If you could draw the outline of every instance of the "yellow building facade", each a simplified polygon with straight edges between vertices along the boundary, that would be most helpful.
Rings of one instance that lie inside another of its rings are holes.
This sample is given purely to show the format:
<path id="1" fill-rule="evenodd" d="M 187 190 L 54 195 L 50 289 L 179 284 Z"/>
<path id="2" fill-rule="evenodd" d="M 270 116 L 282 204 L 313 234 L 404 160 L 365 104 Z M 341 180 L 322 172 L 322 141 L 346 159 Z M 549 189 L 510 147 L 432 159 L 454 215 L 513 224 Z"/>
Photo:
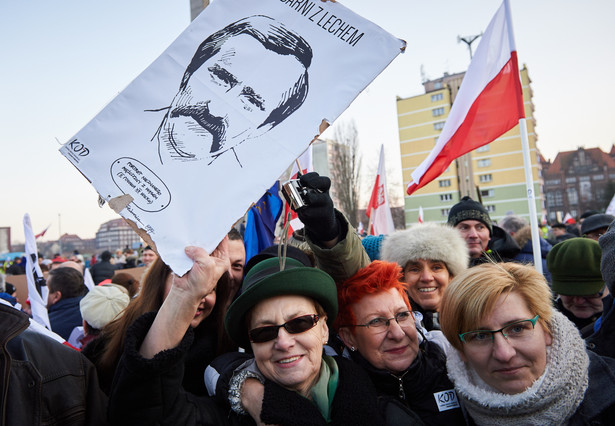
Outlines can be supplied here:
<path id="1" fill-rule="evenodd" d="M 489 212 L 492 219 L 496 221 L 508 214 L 515 214 L 524 217 L 529 221 L 529 213 L 520 130 L 518 125 L 491 143 L 479 148 L 453 162 L 445 172 L 433 181 L 405 198 L 405 214 L 406 226 L 417 222 L 419 209 L 422 208 L 425 222 L 446 222 L 450 208 L 466 195 L 482 202 Z M 435 146 L 460 86 L 464 73 L 451 75 L 445 74 L 442 78 L 424 82 L 425 94 L 397 100 L 397 109 L 403 181 L 406 188 L 411 179 L 411 174 L 428 155 Z M 533 115 L 532 93 L 528 71 L 526 66 L 520 71 L 530 151 L 531 166 L 537 212 L 539 216 L 544 212 L 543 182 L 540 169 L 539 152 L 536 145 L 535 121 Z"/>

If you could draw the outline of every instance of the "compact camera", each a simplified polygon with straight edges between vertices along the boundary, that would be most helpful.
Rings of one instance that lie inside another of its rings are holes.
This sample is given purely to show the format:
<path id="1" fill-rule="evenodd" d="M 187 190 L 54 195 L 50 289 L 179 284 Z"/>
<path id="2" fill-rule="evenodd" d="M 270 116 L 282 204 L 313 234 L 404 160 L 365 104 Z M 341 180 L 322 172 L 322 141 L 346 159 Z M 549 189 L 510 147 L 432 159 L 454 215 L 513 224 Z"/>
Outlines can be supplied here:
<path id="1" fill-rule="evenodd" d="M 295 211 L 309 204 L 306 197 L 309 189 L 302 185 L 298 179 L 292 179 L 282 184 L 282 193 L 286 201 L 291 207 Z"/>

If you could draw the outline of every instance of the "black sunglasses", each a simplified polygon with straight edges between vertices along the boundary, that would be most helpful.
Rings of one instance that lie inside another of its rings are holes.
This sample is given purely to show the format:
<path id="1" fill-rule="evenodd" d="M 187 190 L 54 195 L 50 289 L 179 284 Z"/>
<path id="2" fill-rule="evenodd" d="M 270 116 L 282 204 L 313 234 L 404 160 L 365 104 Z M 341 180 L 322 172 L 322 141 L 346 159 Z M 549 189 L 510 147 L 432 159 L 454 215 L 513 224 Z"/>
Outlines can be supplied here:
<path id="1" fill-rule="evenodd" d="M 274 339 L 278 336 L 279 330 L 282 326 L 289 334 L 299 334 L 311 329 L 316 325 L 319 320 L 319 316 L 315 314 L 310 314 L 297 317 L 288 321 L 285 324 L 260 327 L 252 329 L 248 332 L 250 341 L 253 343 L 263 343 Z"/>

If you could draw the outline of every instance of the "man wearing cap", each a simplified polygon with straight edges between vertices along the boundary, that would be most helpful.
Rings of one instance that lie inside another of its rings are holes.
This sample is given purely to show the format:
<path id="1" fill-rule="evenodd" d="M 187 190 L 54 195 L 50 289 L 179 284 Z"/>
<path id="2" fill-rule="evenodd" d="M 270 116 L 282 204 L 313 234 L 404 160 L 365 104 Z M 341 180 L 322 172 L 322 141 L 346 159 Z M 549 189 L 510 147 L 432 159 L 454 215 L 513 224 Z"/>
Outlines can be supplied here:
<path id="1" fill-rule="evenodd" d="M 583 237 L 592 239 L 598 241 L 601 236 L 605 234 L 610 224 L 615 220 L 615 216 L 608 214 L 595 214 L 588 217 L 584 220 L 581 225 L 581 234 Z"/>
<path id="2" fill-rule="evenodd" d="M 575 235 L 567 231 L 567 225 L 560 223 L 556 223 L 551 226 L 551 238 L 547 239 L 548 242 L 553 245 L 571 238 L 575 238 Z"/>
<path id="3" fill-rule="evenodd" d="M 602 254 L 600 245 L 592 239 L 575 237 L 562 242 L 554 246 L 547 256 L 547 265 L 552 277 L 552 290 L 559 296 L 555 303 L 555 307 L 574 323 L 581 332 L 582 337 L 587 337 L 593 333 L 593 324 L 600 317 L 603 310 L 602 300 L 609 292 L 605 285 L 600 268 Z"/>
<path id="4" fill-rule="evenodd" d="M 450 210 L 447 223 L 458 230 L 462 237 L 466 242 L 470 258 L 470 266 L 472 266 L 489 261 L 501 262 L 502 261 L 511 261 L 520 252 L 520 248 L 510 235 L 500 227 L 493 225 L 492 221 L 486 209 L 483 205 L 467 196 L 465 196 L 456 204 Z"/>

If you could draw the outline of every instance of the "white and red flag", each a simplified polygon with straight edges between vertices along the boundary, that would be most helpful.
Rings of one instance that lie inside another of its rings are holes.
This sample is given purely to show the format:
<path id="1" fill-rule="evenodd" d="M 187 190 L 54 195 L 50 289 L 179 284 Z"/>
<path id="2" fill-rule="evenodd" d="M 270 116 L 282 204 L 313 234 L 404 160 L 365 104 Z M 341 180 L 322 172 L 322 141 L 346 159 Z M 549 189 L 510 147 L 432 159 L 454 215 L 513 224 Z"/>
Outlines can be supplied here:
<path id="1" fill-rule="evenodd" d="M 422 206 L 419 206 L 418 219 L 418 223 L 423 223 L 424 221 L 424 215 Z"/>
<path id="2" fill-rule="evenodd" d="M 443 173 L 453 160 L 475 149 L 491 142 L 518 124 L 519 120 L 525 117 L 523 103 L 522 90 L 519 74 L 517 56 L 509 13 L 505 0 L 496 13 L 483 35 L 479 45 L 466 73 L 447 120 L 436 145 L 425 161 L 418 166 L 411 175 L 412 179 L 407 188 L 407 193 L 411 194 L 436 178 Z"/>
<path id="3" fill-rule="evenodd" d="M 44 236 L 48 229 L 50 228 L 51 224 L 49 224 L 43 231 L 35 235 L 34 238 L 37 239 L 40 237 Z"/>
<path id="4" fill-rule="evenodd" d="M 366 213 L 370 220 L 370 224 L 368 228 L 368 234 L 373 235 L 378 235 L 382 234 L 387 235 L 395 231 L 392 215 L 389 205 L 386 181 L 386 174 L 384 164 L 384 149 L 382 144 L 381 147 L 379 163 L 375 184 L 367 208 Z"/>
<path id="5" fill-rule="evenodd" d="M 575 219 L 571 216 L 571 214 L 567 212 L 564 217 L 563 221 L 567 224 L 576 224 L 576 223 Z"/>
<path id="6" fill-rule="evenodd" d="M 306 151 L 293 163 L 293 167 L 291 169 L 290 179 L 298 179 L 298 175 L 299 167 L 301 167 L 301 174 L 305 174 L 314 171 L 313 167 L 312 150 L 312 145 L 309 145 Z M 298 217 L 297 213 L 291 209 L 289 204 L 285 202 L 284 207 L 284 227 L 288 219 L 288 213 L 290 212 L 291 216 L 288 231 L 289 238 L 293 232 L 303 228 L 305 226 Z"/>

